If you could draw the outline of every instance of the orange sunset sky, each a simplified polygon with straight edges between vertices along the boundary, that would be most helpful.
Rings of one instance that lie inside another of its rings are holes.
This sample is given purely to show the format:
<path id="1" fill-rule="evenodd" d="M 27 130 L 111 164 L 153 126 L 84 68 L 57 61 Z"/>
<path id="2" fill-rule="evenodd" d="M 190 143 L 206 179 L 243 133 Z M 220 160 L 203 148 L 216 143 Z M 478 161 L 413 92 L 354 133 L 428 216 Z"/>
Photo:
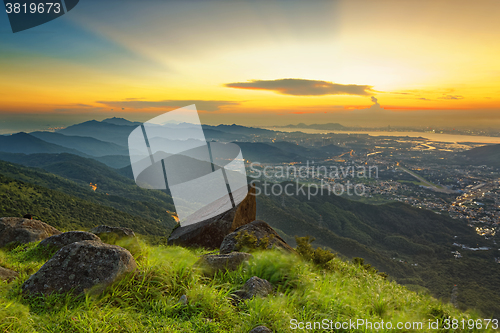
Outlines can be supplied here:
<path id="1" fill-rule="evenodd" d="M 359 1 L 107 1 L 83 0 L 72 11 L 60 18 L 35 28 L 12 34 L 6 13 L 0 17 L 0 131 L 63 125 L 90 119 L 102 119 L 113 116 L 142 121 L 169 110 L 196 103 L 202 122 L 210 124 L 229 123 L 256 126 L 335 122 L 348 126 L 397 126 L 500 127 L 500 1 L 435 1 L 427 0 Z"/>

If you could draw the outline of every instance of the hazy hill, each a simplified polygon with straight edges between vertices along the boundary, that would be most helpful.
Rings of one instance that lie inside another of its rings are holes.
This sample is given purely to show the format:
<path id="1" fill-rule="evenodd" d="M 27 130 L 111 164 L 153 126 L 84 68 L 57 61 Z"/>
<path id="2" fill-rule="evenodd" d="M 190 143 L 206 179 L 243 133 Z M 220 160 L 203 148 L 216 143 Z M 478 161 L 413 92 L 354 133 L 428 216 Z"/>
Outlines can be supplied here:
<path id="1" fill-rule="evenodd" d="M 323 153 L 328 155 L 333 156 L 339 155 L 346 152 L 350 151 L 350 149 L 342 147 L 337 146 L 332 144 L 324 146 L 321 147 L 318 147 L 318 150 Z"/>
<path id="2" fill-rule="evenodd" d="M 127 148 L 128 146 L 128 136 L 140 123 L 133 122 L 120 118 L 110 118 L 101 122 L 94 120 L 70 126 L 57 132 L 57 133 L 76 137 L 90 137 L 102 141 L 113 143 L 123 148 L 116 148 L 117 153 L 112 153 L 115 155 L 128 154 Z M 207 140 L 220 140 L 225 141 L 244 140 L 248 134 L 252 134 L 266 132 L 272 132 L 255 128 L 250 128 L 242 126 L 232 125 L 207 126 L 203 125 L 205 136 Z M 180 124 L 177 126 L 172 126 L 170 130 L 172 136 L 178 131 L 180 136 L 185 132 L 186 128 L 193 125 L 185 124 Z M 110 152 L 101 154 L 102 155 L 112 155 Z M 82 145 L 86 144 L 82 142 Z"/>
<path id="3" fill-rule="evenodd" d="M 325 146 L 314 148 L 307 148 L 300 145 L 289 142 L 283 141 L 276 141 L 278 142 L 269 143 L 270 146 L 276 147 L 284 151 L 297 154 L 298 155 L 313 159 L 315 158 L 324 157 L 335 155 L 339 155 L 350 150 L 350 149 L 345 148 L 334 145 L 333 144 Z"/>
<path id="4" fill-rule="evenodd" d="M 229 142 L 232 141 L 238 141 L 248 139 L 248 136 L 243 134 L 238 134 L 217 130 L 210 128 L 205 128 L 203 129 L 206 140 L 210 140 L 225 141 Z"/>
<path id="5" fill-rule="evenodd" d="M 7 136 L 0 136 L 0 152 L 31 154 L 36 153 L 60 153 L 64 152 L 79 155 L 85 155 L 80 151 L 44 141 L 29 134 L 22 132 Z"/>
<path id="6" fill-rule="evenodd" d="M 277 141 L 272 143 L 268 143 L 270 146 L 275 147 L 281 150 L 286 152 L 296 154 L 305 157 L 313 157 L 313 156 L 317 157 L 322 154 L 321 153 L 321 152 L 315 149 L 311 148 L 307 148 L 297 144 L 291 142 L 283 141 Z"/>
<path id="7" fill-rule="evenodd" d="M 111 142 L 124 147 L 128 147 L 128 135 L 134 130 L 134 126 L 124 125 L 117 125 L 113 123 L 105 122 L 101 122 L 94 120 L 70 126 L 56 132 L 69 136 L 91 137 L 103 141 Z"/>
<path id="8" fill-rule="evenodd" d="M 115 117 L 111 117 L 113 118 L 108 118 L 101 121 L 107 123 L 108 123 L 116 125 L 135 126 L 141 125 L 143 123 L 139 122 L 133 122 L 123 118 Z"/>
<path id="9" fill-rule="evenodd" d="M 471 163 L 476 164 L 484 164 L 490 166 L 500 167 L 500 143 L 495 145 L 488 145 L 474 148 L 465 152 L 465 155 Z"/>
<path id="10" fill-rule="evenodd" d="M 108 155 L 96 157 L 93 157 L 93 159 L 102 163 L 112 168 L 116 169 L 120 169 L 127 166 L 130 166 L 130 158 L 128 154 L 128 153 L 125 155 Z"/>
<path id="11" fill-rule="evenodd" d="M 102 141 L 91 137 L 75 136 L 64 135 L 60 133 L 48 132 L 32 132 L 31 135 L 46 142 L 56 144 L 60 146 L 77 150 L 88 155 L 96 156 L 96 157 L 108 155 L 128 155 L 128 149 L 113 143 Z"/>
<path id="12" fill-rule="evenodd" d="M 346 129 L 344 126 L 338 123 L 315 124 L 313 124 L 307 125 L 304 123 L 300 123 L 296 125 L 294 125 L 290 124 L 282 127 L 293 128 L 309 129 L 326 130 L 342 130 Z"/>
<path id="13" fill-rule="evenodd" d="M 244 159 L 249 160 L 253 162 L 270 163 L 288 162 L 295 161 L 302 161 L 306 158 L 295 153 L 288 152 L 276 147 L 266 143 L 242 142 L 237 142 L 238 146 L 241 148 Z"/>
<path id="14" fill-rule="evenodd" d="M 230 125 L 227 125 L 221 124 L 216 126 L 203 125 L 204 130 L 205 129 L 213 129 L 224 132 L 236 134 L 249 135 L 269 135 L 274 133 L 274 131 L 260 128 L 248 127 L 243 126 L 234 124 Z"/>

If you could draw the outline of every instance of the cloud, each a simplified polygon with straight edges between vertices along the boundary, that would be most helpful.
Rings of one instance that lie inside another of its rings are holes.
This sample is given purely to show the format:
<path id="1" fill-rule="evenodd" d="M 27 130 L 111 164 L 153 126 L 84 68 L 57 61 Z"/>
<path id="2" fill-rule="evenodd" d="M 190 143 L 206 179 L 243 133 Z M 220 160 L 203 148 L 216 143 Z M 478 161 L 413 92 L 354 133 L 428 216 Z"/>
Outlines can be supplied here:
<path id="1" fill-rule="evenodd" d="M 368 107 L 358 107 L 354 106 L 346 107 L 346 108 L 351 114 L 355 114 L 358 116 L 368 116 L 375 115 L 379 116 L 384 115 L 391 115 L 393 111 L 388 111 L 379 104 L 378 99 L 374 96 L 370 96 L 371 101 L 375 103 Z"/>
<path id="2" fill-rule="evenodd" d="M 369 95 L 372 91 L 372 86 L 366 85 L 359 85 L 351 84 L 347 85 L 334 83 L 326 81 L 288 78 L 289 79 L 265 80 L 253 80 L 246 82 L 238 82 L 225 84 L 226 87 L 242 89 L 257 90 L 264 90 L 273 91 L 277 93 L 288 95 L 301 96 L 339 95 L 355 95 L 364 96 Z"/>
<path id="3" fill-rule="evenodd" d="M 459 100 L 464 98 L 463 96 L 457 95 L 444 95 L 443 97 L 439 97 L 439 99 L 454 100 Z"/>
<path id="4" fill-rule="evenodd" d="M 212 100 L 172 100 L 152 101 L 148 101 L 132 99 L 128 99 L 123 101 L 96 101 L 99 103 L 112 107 L 131 109 L 161 108 L 167 108 L 171 109 L 184 107 L 188 105 L 195 104 L 198 110 L 207 111 L 217 111 L 223 106 L 238 105 L 241 103 L 232 101 Z"/>

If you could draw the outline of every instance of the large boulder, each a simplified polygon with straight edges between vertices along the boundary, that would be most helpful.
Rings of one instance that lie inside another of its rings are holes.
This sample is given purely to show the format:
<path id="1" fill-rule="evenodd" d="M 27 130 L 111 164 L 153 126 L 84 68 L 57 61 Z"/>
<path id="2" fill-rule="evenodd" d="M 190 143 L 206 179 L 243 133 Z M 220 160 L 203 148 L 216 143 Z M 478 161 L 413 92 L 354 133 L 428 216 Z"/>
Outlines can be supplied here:
<path id="1" fill-rule="evenodd" d="M 61 232 L 53 227 L 41 221 L 24 218 L 8 217 L 0 218 L 0 248 L 10 243 L 28 243 L 42 240 L 53 235 L 61 234 Z"/>
<path id="2" fill-rule="evenodd" d="M 240 227 L 225 237 L 220 247 L 220 253 L 225 254 L 241 250 L 239 247 L 237 237 L 241 233 L 247 233 L 254 236 L 257 240 L 257 247 L 263 239 L 267 239 L 268 243 L 267 248 L 278 248 L 295 254 L 295 250 L 291 247 L 280 237 L 276 231 L 265 222 L 260 220 L 255 220 L 255 221 Z"/>
<path id="3" fill-rule="evenodd" d="M 70 231 L 61 234 L 52 236 L 45 239 L 40 242 L 38 246 L 41 247 L 50 247 L 60 249 L 65 246 L 73 243 L 86 240 L 101 241 L 99 237 L 92 233 L 81 231 Z"/>
<path id="4" fill-rule="evenodd" d="M 85 292 L 91 289 L 100 290 L 118 279 L 125 273 L 135 271 L 136 267 L 136 263 L 129 251 L 119 246 L 106 244 L 99 241 L 88 240 L 69 244 L 61 249 L 22 285 L 23 292 L 31 294 L 44 294 L 73 292 L 77 294 Z"/>
<path id="5" fill-rule="evenodd" d="M 218 272 L 233 271 L 237 270 L 244 262 L 249 260 L 253 257 L 250 253 L 234 252 L 233 253 L 221 255 L 206 255 L 202 256 L 195 266 L 201 267 L 205 274 L 213 276 Z"/>
<path id="6" fill-rule="evenodd" d="M 209 249 L 218 249 L 224 238 L 224 237 L 239 227 L 255 220 L 256 214 L 256 205 L 255 188 L 250 186 L 247 195 L 243 201 L 235 207 L 225 212 L 204 221 L 174 229 L 168 239 L 168 245 L 178 245 L 186 247 L 203 247 Z"/>
<path id="7" fill-rule="evenodd" d="M 18 273 L 14 271 L 0 266 L 0 280 L 6 281 L 9 282 L 14 279 L 19 275 Z"/>

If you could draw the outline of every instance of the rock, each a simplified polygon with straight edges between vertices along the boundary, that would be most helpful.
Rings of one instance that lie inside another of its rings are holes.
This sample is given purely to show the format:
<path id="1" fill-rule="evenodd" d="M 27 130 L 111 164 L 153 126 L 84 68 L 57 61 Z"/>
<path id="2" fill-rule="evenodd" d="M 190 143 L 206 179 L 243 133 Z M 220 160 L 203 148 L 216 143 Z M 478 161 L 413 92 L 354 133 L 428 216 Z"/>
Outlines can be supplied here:
<path id="1" fill-rule="evenodd" d="M 256 215 L 256 205 L 255 188 L 250 185 L 248 193 L 244 200 L 235 207 L 219 215 L 201 222 L 174 229 L 168 239 L 168 245 L 178 245 L 186 247 L 203 247 L 209 249 L 215 249 L 219 248 L 225 236 L 232 232 L 237 228 L 254 220 Z"/>
<path id="2" fill-rule="evenodd" d="M 54 235 L 62 234 L 61 232 L 53 227 L 41 221 L 23 218 L 9 217 L 0 218 L 0 248 L 10 243 L 28 243 L 38 241 Z"/>
<path id="3" fill-rule="evenodd" d="M 261 325 L 262 326 L 258 326 L 251 330 L 249 333 L 272 333 L 273 331 L 266 327 Z"/>
<path id="4" fill-rule="evenodd" d="M 131 238 L 135 237 L 135 233 L 131 229 L 123 227 L 113 227 L 104 225 L 100 225 L 88 231 L 100 237 L 103 242 L 114 243 L 118 240 L 126 238 Z"/>
<path id="5" fill-rule="evenodd" d="M 264 279 L 262 279 L 256 276 L 253 276 L 253 277 L 247 280 L 243 288 L 247 293 L 248 298 L 252 298 L 256 296 L 265 297 L 273 292 L 273 288 L 272 284 L 268 281 Z"/>
<path id="6" fill-rule="evenodd" d="M 16 278 L 19 274 L 18 273 L 14 271 L 0 266 L 0 280 L 6 281 L 9 282 Z"/>
<path id="7" fill-rule="evenodd" d="M 45 239 L 39 243 L 38 247 L 46 246 L 50 246 L 59 249 L 67 245 L 77 242 L 87 240 L 101 241 L 99 237 L 92 233 L 80 231 L 70 231 L 61 234 L 52 236 Z"/>
<path id="8" fill-rule="evenodd" d="M 188 300 L 187 295 L 182 295 L 179 300 L 178 303 L 182 305 L 186 305 L 188 304 Z"/>
<path id="9" fill-rule="evenodd" d="M 276 232 L 276 231 L 265 222 L 260 220 L 256 220 L 238 228 L 233 232 L 227 235 L 224 239 L 220 247 L 220 253 L 223 254 L 232 253 L 230 252 L 241 250 L 237 248 L 237 243 L 236 236 L 241 232 L 246 232 L 249 234 L 254 235 L 257 239 L 257 246 L 259 245 L 261 240 L 265 237 L 269 238 L 269 243 L 268 248 L 279 248 L 292 253 L 295 253 L 295 250 L 286 243 Z"/>
<path id="10" fill-rule="evenodd" d="M 273 292 L 273 287 L 271 283 L 264 279 L 262 279 L 256 276 L 254 276 L 247 280 L 242 290 L 238 290 L 232 293 L 234 304 L 238 304 L 242 300 L 251 299 L 256 296 L 265 297 Z"/>
<path id="11" fill-rule="evenodd" d="M 235 212 L 233 222 L 230 230 L 231 232 L 238 228 L 251 222 L 256 219 L 256 206 L 257 208 L 256 199 L 255 186 L 250 185 L 248 191 L 247 197 L 239 204 Z"/>
<path id="12" fill-rule="evenodd" d="M 123 248 L 118 246 L 106 244 L 99 241 L 87 240 L 70 244 L 62 248 L 34 274 L 22 285 L 23 292 L 31 294 L 44 294 L 73 292 L 77 294 L 89 291 L 92 288 L 96 287 L 96 291 L 102 290 L 106 286 L 117 280 L 125 273 L 135 271 L 136 267 L 136 263 L 130 252 Z"/>
<path id="13" fill-rule="evenodd" d="M 200 266 L 204 270 L 205 274 L 214 276 L 217 272 L 224 271 L 232 271 L 237 270 L 240 265 L 244 262 L 248 260 L 254 256 L 248 253 L 236 252 L 232 252 L 234 253 L 220 255 L 216 254 L 212 255 L 206 255 L 202 256 L 195 266 Z"/>

